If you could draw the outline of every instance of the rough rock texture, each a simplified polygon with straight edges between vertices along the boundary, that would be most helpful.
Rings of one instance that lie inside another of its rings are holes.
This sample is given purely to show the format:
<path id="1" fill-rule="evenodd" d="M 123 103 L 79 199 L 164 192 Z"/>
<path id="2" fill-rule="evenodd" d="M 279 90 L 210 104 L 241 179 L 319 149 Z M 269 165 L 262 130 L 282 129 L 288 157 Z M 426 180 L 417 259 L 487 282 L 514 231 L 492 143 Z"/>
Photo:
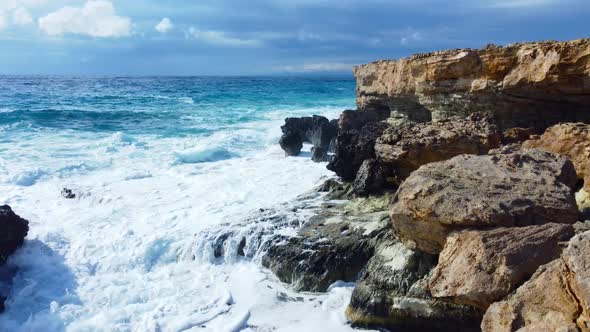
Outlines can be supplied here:
<path id="1" fill-rule="evenodd" d="M 536 136 L 537 132 L 536 128 L 525 128 L 515 127 L 517 128 L 512 128 L 505 130 L 502 134 L 502 143 L 506 145 L 511 144 L 516 144 L 521 143 L 527 140 L 529 140 Z"/>
<path id="2" fill-rule="evenodd" d="M 338 120 L 338 130 L 342 132 L 353 130 L 359 130 L 363 127 L 368 123 L 373 122 L 377 122 L 386 119 L 375 112 L 371 111 L 359 112 L 355 110 L 344 110 Z"/>
<path id="3" fill-rule="evenodd" d="M 528 148 L 535 148 L 554 153 L 564 155 L 572 160 L 576 169 L 579 178 L 584 180 L 584 187 L 587 192 L 590 192 L 590 126 L 582 123 L 562 123 L 547 129 L 547 130 L 538 140 L 531 140 L 523 143 L 523 147 Z"/>
<path id="4" fill-rule="evenodd" d="M 489 150 L 500 146 L 501 135 L 485 113 L 475 113 L 462 120 L 444 121 L 415 124 L 410 123 L 403 125 L 389 127 L 377 141 L 375 147 L 376 156 L 381 162 L 392 166 L 400 177 L 404 178 L 421 166 L 430 163 L 449 159 L 455 156 L 463 154 L 487 154 Z"/>
<path id="5" fill-rule="evenodd" d="M 384 165 L 373 159 L 366 159 L 363 163 L 358 171 L 355 179 L 352 185 L 353 187 L 353 192 L 358 196 L 363 197 L 379 193 L 388 181 L 388 175 L 394 172 L 391 170 L 387 170 Z"/>
<path id="6" fill-rule="evenodd" d="M 0 207 L 0 265 L 4 264 L 9 256 L 15 252 L 22 244 L 29 230 L 28 221 L 15 214 L 9 206 L 5 205 Z"/>
<path id="7" fill-rule="evenodd" d="M 583 189 L 580 189 L 576 194 L 576 201 L 583 220 L 590 220 L 590 193 Z"/>
<path id="8" fill-rule="evenodd" d="M 409 249 L 397 241 L 390 233 L 385 241 L 380 244 L 356 286 L 346 313 L 353 326 L 375 328 L 387 328 L 393 331 L 478 331 L 482 314 L 477 309 L 470 307 L 432 298 L 426 289 L 428 274 L 436 263 L 436 257 Z"/>
<path id="9" fill-rule="evenodd" d="M 548 224 L 514 228 L 499 228 L 483 231 L 473 230 L 456 232 L 449 235 L 445 246 L 439 257 L 439 261 L 429 282 L 429 287 L 434 297 L 441 298 L 450 298 L 457 303 L 473 305 L 485 309 L 493 303 L 503 299 L 532 276 L 538 267 L 559 257 L 561 250 L 558 242 L 568 240 L 575 234 L 572 225 L 556 224 Z"/>
<path id="10" fill-rule="evenodd" d="M 291 156 L 299 154 L 302 148 L 302 142 L 312 143 L 316 148 L 320 148 L 326 152 L 330 150 L 330 146 L 337 133 L 337 125 L 336 121 L 330 121 L 326 118 L 322 116 L 318 116 L 314 115 L 313 117 L 291 118 L 285 118 L 285 124 L 281 127 L 283 134 L 280 139 L 279 144 L 286 154 Z"/>
<path id="11" fill-rule="evenodd" d="M 532 278 L 522 286 L 506 300 L 493 304 L 487 311 L 482 322 L 482 330 L 486 332 L 537 331 L 590 331 L 590 268 L 590 232 L 586 232 L 573 238 L 560 258 L 539 268 Z"/>
<path id="12" fill-rule="evenodd" d="M 385 196 L 378 199 L 360 199 L 350 202 L 345 205 L 328 205 L 317 214 L 312 217 L 299 231 L 296 237 L 280 237 L 275 239 L 268 249 L 262 260 L 262 264 L 271 270 L 281 281 L 292 284 L 294 289 L 301 291 L 314 291 L 321 292 L 326 291 L 331 284 L 339 280 L 352 282 L 356 280 L 360 272 L 373 255 L 375 247 L 379 242 L 388 228 L 388 218 L 386 207 L 391 197 Z"/>
<path id="13" fill-rule="evenodd" d="M 436 255 L 442 250 L 449 232 L 466 228 L 488 228 L 498 226 L 523 226 L 550 223 L 574 224 L 578 218 L 578 211 L 574 195 L 576 176 L 573 164 L 567 158 L 532 149 L 518 152 L 485 156 L 465 155 L 458 156 L 446 161 L 425 165 L 416 171 L 401 185 L 393 202 L 390 213 L 393 226 L 397 234 L 406 245 Z"/>
<path id="14" fill-rule="evenodd" d="M 381 135 L 389 125 L 383 122 L 369 122 L 363 126 L 360 130 L 354 129 L 343 131 L 339 131 L 336 141 L 336 147 L 334 159 L 328 165 L 328 169 L 333 171 L 345 181 L 353 181 L 364 160 L 376 158 L 374 148 L 375 142 Z"/>
<path id="15" fill-rule="evenodd" d="M 400 115 L 420 122 L 447 119 L 454 116 L 464 117 L 472 113 L 484 110 L 493 116 L 501 129 L 516 127 L 532 127 L 543 129 L 560 122 L 590 121 L 590 38 L 565 42 L 542 42 L 513 44 L 505 47 L 492 45 L 480 50 L 466 49 L 450 50 L 418 55 L 393 61 L 379 61 L 355 67 L 354 72 L 357 82 L 357 105 L 359 109 L 375 111 L 383 116 Z"/>

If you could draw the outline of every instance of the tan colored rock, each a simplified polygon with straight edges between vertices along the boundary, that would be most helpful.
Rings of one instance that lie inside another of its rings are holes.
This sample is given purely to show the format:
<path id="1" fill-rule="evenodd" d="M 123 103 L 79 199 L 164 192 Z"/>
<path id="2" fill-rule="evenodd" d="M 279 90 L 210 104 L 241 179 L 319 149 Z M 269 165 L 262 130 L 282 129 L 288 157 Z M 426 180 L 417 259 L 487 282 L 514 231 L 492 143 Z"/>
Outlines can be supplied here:
<path id="1" fill-rule="evenodd" d="M 447 119 L 454 116 L 465 117 L 470 114 L 484 110 L 492 115 L 502 129 L 514 127 L 533 127 L 544 129 L 559 122 L 590 121 L 590 39 L 580 39 L 567 42 L 552 41 L 514 44 L 504 47 L 492 45 L 480 50 L 468 49 L 449 50 L 417 55 L 397 60 L 378 61 L 355 67 L 354 72 L 357 82 L 357 105 L 360 110 L 372 110 L 384 115 L 401 116 L 422 122 L 426 121 Z"/>
<path id="2" fill-rule="evenodd" d="M 506 300 L 495 303 L 489 307 L 482 322 L 482 328 L 483 332 L 540 331 L 580 331 L 585 332 L 590 331 L 589 307 L 590 299 L 590 239 L 590 232 L 586 232 L 573 238 L 560 258 L 539 268 L 530 280 L 517 289 L 515 293 Z"/>
<path id="3" fill-rule="evenodd" d="M 468 155 L 457 156 L 449 160 L 424 165 L 410 175 L 400 187 L 390 209 L 390 215 L 394 229 L 399 238 L 409 247 L 433 254 L 441 253 L 449 232 L 470 228 L 485 228 L 536 225 L 548 223 L 574 224 L 578 218 L 578 211 L 574 196 L 576 177 L 573 165 L 567 158 L 536 150 L 525 150 L 512 153 L 482 156 Z"/>
<path id="4" fill-rule="evenodd" d="M 561 251 L 558 242 L 568 240 L 575 234 L 572 225 L 556 224 L 550 224 L 522 227 L 498 228 L 484 231 L 476 230 L 461 231 L 450 234 L 443 250 L 440 255 L 438 264 L 434 270 L 429 282 L 429 287 L 433 296 L 437 298 L 450 298 L 457 303 L 473 305 L 485 309 L 494 302 L 501 300 L 532 276 L 538 267 L 559 257 Z"/>
<path id="5" fill-rule="evenodd" d="M 424 123 L 410 123 L 389 127 L 377 141 L 375 145 L 375 153 L 380 162 L 392 166 L 395 170 L 397 176 L 403 179 L 421 166 L 430 163 L 449 159 L 460 154 L 487 154 L 489 150 L 500 146 L 501 135 L 485 113 L 475 113 L 465 119 Z"/>
<path id="6" fill-rule="evenodd" d="M 549 128 L 545 132 L 538 140 L 531 140 L 523 143 L 523 147 L 528 148 L 535 148 L 554 153 L 564 155 L 572 160 L 576 169 L 579 178 L 584 180 L 584 187 L 587 192 L 590 192 L 590 125 L 579 123 L 562 123 Z"/>

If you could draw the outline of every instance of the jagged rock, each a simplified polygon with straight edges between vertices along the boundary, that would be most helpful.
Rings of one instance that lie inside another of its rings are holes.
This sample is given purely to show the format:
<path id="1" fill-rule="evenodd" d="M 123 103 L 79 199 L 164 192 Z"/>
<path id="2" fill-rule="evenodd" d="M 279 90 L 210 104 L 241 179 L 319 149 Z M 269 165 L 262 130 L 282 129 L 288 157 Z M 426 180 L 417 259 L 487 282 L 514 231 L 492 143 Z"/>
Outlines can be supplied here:
<path id="1" fill-rule="evenodd" d="M 587 191 L 582 188 L 576 194 L 576 202 L 578 206 L 581 216 L 583 220 L 590 220 L 590 195 Z"/>
<path id="2" fill-rule="evenodd" d="M 324 162 L 328 160 L 328 156 L 327 151 L 319 147 L 313 147 L 311 151 L 312 155 L 311 159 L 315 162 Z"/>
<path id="3" fill-rule="evenodd" d="M 538 331 L 550 331 L 554 332 L 569 331 L 590 331 L 590 268 L 590 232 L 586 232 L 573 238 L 560 258 L 540 267 L 530 280 L 517 289 L 508 299 L 495 303 L 489 307 L 482 322 L 482 331 L 487 332 Z"/>
<path id="4" fill-rule="evenodd" d="M 22 244 L 29 230 L 28 221 L 16 215 L 8 205 L 0 206 L 0 265 L 4 264 L 9 256 L 15 252 Z"/>
<path id="5" fill-rule="evenodd" d="M 572 160 L 576 169 L 579 179 L 584 180 L 584 189 L 590 193 L 590 125 L 579 123 L 562 123 L 547 129 L 547 130 L 538 140 L 531 140 L 523 143 L 523 148 L 535 148 L 554 153 L 566 156 Z"/>
<path id="6" fill-rule="evenodd" d="M 333 171 L 345 181 L 353 181 L 359 168 L 366 159 L 374 159 L 375 155 L 374 146 L 376 141 L 389 125 L 383 122 L 369 122 L 359 130 L 353 129 L 346 131 L 339 131 L 336 141 L 336 148 L 334 157 L 328 165 L 328 169 Z"/>
<path id="7" fill-rule="evenodd" d="M 432 298 L 426 288 L 426 282 L 429 273 L 436 263 L 436 257 L 406 248 L 388 233 L 387 241 L 383 241 L 378 247 L 375 254 L 368 264 L 353 292 L 351 300 L 346 312 L 347 317 L 355 327 L 386 328 L 397 331 L 478 331 L 482 313 L 471 307 Z"/>
<path id="8" fill-rule="evenodd" d="M 384 209 L 391 197 L 385 196 L 378 199 L 364 199 L 351 202 L 345 205 L 327 206 L 319 213 L 311 218 L 300 230 L 296 237 L 280 237 L 275 239 L 262 259 L 262 264 L 273 272 L 281 281 L 292 284 L 293 288 L 299 291 L 326 291 L 331 284 L 339 280 L 352 282 L 356 280 L 359 273 L 374 254 L 374 248 L 388 229 L 388 216 Z"/>
<path id="9" fill-rule="evenodd" d="M 505 47 L 491 45 L 481 50 L 467 49 L 450 50 L 418 55 L 393 61 L 379 61 L 355 67 L 354 72 L 357 83 L 357 106 L 360 111 L 371 110 L 384 116 L 395 115 L 422 122 L 447 119 L 456 116 L 463 118 L 472 113 L 484 110 L 494 118 L 501 129 L 516 127 L 534 127 L 541 130 L 560 122 L 590 121 L 590 86 L 587 81 L 590 74 L 590 38 L 565 42 L 555 41 L 513 44 Z"/>
<path id="10" fill-rule="evenodd" d="M 473 305 L 485 309 L 495 302 L 503 299 L 519 286 L 531 277 L 538 267 L 559 257 L 561 250 L 558 242 L 568 240 L 575 234 L 572 225 L 556 224 L 548 224 L 513 228 L 498 228 L 490 230 L 470 230 L 451 233 L 447 238 L 446 244 L 439 257 L 438 264 L 434 270 L 429 282 L 429 288 L 435 298 L 450 298 L 456 303 Z"/>
<path id="11" fill-rule="evenodd" d="M 337 122 L 329 120 L 322 116 L 315 115 L 311 117 L 291 118 L 285 118 L 285 125 L 281 126 L 283 134 L 279 142 L 281 148 L 285 151 L 287 155 L 298 155 L 301 150 L 303 141 L 310 143 L 315 147 L 326 151 L 330 151 L 330 146 L 337 133 Z"/>
<path id="12" fill-rule="evenodd" d="M 375 152 L 377 157 L 381 162 L 392 166 L 400 177 L 404 178 L 421 166 L 430 163 L 449 159 L 455 156 L 463 154 L 487 154 L 489 150 L 500 146 L 500 133 L 485 113 L 477 113 L 469 116 L 465 119 L 461 120 L 444 121 L 414 124 L 408 124 L 389 127 L 377 141 L 375 145 Z"/>
<path id="13" fill-rule="evenodd" d="M 72 189 L 67 188 L 63 188 L 61 192 L 62 197 L 63 197 L 67 199 L 72 199 L 76 198 L 76 194 L 74 193 Z"/>
<path id="14" fill-rule="evenodd" d="M 373 193 L 379 192 L 379 191 L 384 185 L 386 180 L 386 176 L 381 166 L 377 160 L 373 159 L 366 159 L 362 164 L 356 175 L 355 179 L 353 183 L 353 191 L 359 196 L 367 196 Z"/>
<path id="15" fill-rule="evenodd" d="M 535 128 L 525 128 L 515 127 L 517 128 L 512 128 L 505 130 L 502 134 L 502 143 L 506 145 L 511 144 L 515 144 L 521 143 L 532 138 L 536 136 L 537 132 Z"/>
<path id="16" fill-rule="evenodd" d="M 338 120 L 338 127 L 339 131 L 358 130 L 362 129 L 367 123 L 373 122 L 377 122 L 386 119 L 383 117 L 381 117 L 376 113 L 372 111 L 360 112 L 353 110 L 345 110 L 340 116 Z"/>
<path id="17" fill-rule="evenodd" d="M 442 250 L 449 232 L 469 228 L 480 228 L 522 226 L 551 223 L 574 224 L 578 218 L 578 212 L 574 196 L 576 177 L 573 165 L 567 158 L 532 149 L 513 153 L 482 156 L 468 155 L 457 156 L 449 160 L 425 165 L 410 175 L 400 187 L 394 200 L 390 212 L 393 226 L 397 234 L 406 245 L 436 255 Z"/>

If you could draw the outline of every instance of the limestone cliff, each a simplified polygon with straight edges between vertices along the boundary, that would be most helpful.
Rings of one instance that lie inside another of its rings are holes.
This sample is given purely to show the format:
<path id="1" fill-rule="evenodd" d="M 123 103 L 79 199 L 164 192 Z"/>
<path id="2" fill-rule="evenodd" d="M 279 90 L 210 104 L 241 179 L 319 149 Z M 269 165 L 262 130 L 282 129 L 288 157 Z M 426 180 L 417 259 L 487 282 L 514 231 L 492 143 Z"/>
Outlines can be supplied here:
<path id="1" fill-rule="evenodd" d="M 450 50 L 412 56 L 404 59 L 379 61 L 355 67 L 354 72 L 357 82 L 357 105 L 360 110 L 372 110 L 378 112 L 382 117 L 399 116 L 420 122 L 445 119 L 455 116 L 464 117 L 474 112 L 485 111 L 492 115 L 501 129 L 513 127 L 532 127 L 543 129 L 558 122 L 575 121 L 590 122 L 590 39 L 580 39 L 566 42 L 553 41 L 515 44 L 504 47 L 490 45 L 481 50 L 467 49 Z"/>

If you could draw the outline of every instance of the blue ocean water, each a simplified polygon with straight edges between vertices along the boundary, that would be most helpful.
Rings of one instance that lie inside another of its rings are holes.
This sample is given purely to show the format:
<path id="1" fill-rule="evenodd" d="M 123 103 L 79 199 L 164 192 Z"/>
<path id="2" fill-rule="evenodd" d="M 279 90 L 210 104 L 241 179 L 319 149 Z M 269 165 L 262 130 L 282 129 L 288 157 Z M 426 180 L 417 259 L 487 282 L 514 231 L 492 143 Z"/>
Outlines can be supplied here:
<path id="1" fill-rule="evenodd" d="M 286 302 L 281 300 L 290 290 L 256 262 L 232 257 L 222 264 L 204 253 L 197 259 L 185 253 L 195 251 L 194 235 L 203 231 L 239 225 L 256 211 L 290 201 L 331 175 L 324 165 L 312 163 L 308 155 L 287 158 L 277 144 L 284 117 L 319 114 L 334 118 L 344 109 L 354 107 L 354 81 L 350 78 L 148 77 L 140 78 L 10 77 L 0 77 L 0 204 L 9 204 L 17 213 L 30 221 L 30 231 L 25 245 L 9 262 L 18 269 L 12 279 L 6 313 L 0 316 L 0 331 L 236 331 L 240 330 L 283 331 L 340 331 L 348 329 L 343 313 L 351 292 L 350 285 L 337 285 L 327 294 L 302 295 L 307 301 Z M 66 199 L 59 193 L 66 186 L 76 193 L 76 199 Z M 0 290 L 9 288 L 5 279 Z"/>

